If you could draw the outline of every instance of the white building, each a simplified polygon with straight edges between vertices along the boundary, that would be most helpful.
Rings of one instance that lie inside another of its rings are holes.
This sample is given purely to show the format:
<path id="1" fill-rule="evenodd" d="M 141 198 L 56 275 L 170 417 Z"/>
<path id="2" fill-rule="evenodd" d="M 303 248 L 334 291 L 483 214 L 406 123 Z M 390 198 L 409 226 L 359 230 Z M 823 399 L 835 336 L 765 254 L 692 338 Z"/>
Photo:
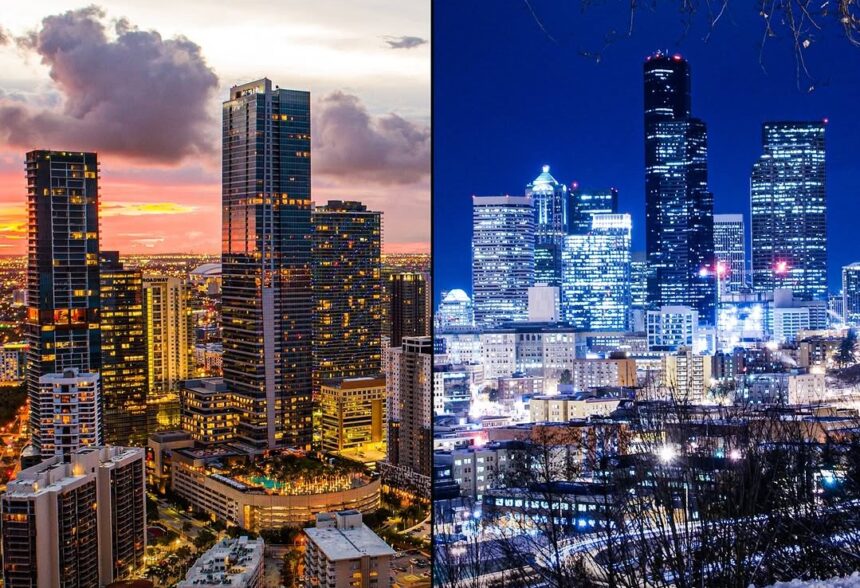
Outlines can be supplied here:
<path id="1" fill-rule="evenodd" d="M 806 301 L 794 299 L 791 289 L 774 289 L 773 317 L 772 321 L 773 329 L 773 339 L 779 343 L 792 342 L 796 340 L 799 332 L 805 330 L 827 329 L 828 323 L 827 303 L 823 301 Z"/>
<path id="2" fill-rule="evenodd" d="M 552 395 L 550 396 L 538 396 L 531 398 L 530 407 L 531 422 L 567 422 L 571 420 L 585 418 L 597 415 L 602 417 L 610 414 L 620 405 L 620 398 L 580 398 L 575 395 Z"/>
<path id="3" fill-rule="evenodd" d="M 637 383 L 637 368 L 635 359 L 625 358 L 610 358 L 606 359 L 576 359 L 571 365 L 571 382 L 575 390 L 581 391 L 597 387 L 635 387 Z"/>
<path id="4" fill-rule="evenodd" d="M 88 447 L 71 454 L 67 463 L 60 454 L 49 458 L 37 465 L 20 471 L 1 498 L 4 587 L 104 586 L 116 581 L 134 576 L 143 568 L 146 543 L 144 448 Z"/>
<path id="5" fill-rule="evenodd" d="M 262 538 L 253 539 L 244 536 L 234 539 L 223 539 L 198 558 L 186 574 L 185 579 L 177 584 L 177 588 L 221 588 L 228 586 L 247 588 L 259 588 L 263 587 L 264 563 L 264 542 Z"/>
<path id="6" fill-rule="evenodd" d="M 808 373 L 806 374 L 794 374 L 788 377 L 788 404 L 814 404 L 824 402 L 826 393 L 825 375 L 822 373 Z"/>
<path id="7" fill-rule="evenodd" d="M 558 287 L 545 285 L 536 285 L 528 288 L 528 322 L 557 322 L 560 318 L 560 290 Z"/>
<path id="8" fill-rule="evenodd" d="M 60 373 L 45 374 L 39 378 L 39 396 L 40 414 L 44 416 L 41 423 L 41 452 L 44 457 L 53 454 L 68 455 L 83 447 L 102 445 L 102 428 L 100 392 L 100 379 L 98 373 L 81 373 L 76 367 Z"/>
<path id="9" fill-rule="evenodd" d="M 648 310 L 646 320 L 646 325 L 649 351 L 674 351 L 682 347 L 693 347 L 696 341 L 698 324 L 698 311 L 686 306 L 664 306 L 657 310 Z"/>
<path id="10" fill-rule="evenodd" d="M 391 586 L 390 566 L 395 551 L 362 522 L 362 514 L 356 511 L 348 510 L 331 513 L 322 513 L 317 516 L 316 526 L 304 530 L 308 540 L 305 557 L 305 581 L 303 585 L 309 588 L 382 588 Z"/>

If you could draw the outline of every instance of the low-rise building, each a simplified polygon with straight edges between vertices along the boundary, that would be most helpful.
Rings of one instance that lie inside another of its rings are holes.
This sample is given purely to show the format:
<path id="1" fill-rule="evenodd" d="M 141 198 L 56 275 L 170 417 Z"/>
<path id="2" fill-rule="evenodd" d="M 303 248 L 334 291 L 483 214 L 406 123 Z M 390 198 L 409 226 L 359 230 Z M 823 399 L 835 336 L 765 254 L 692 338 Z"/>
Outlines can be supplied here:
<path id="1" fill-rule="evenodd" d="M 354 509 L 345 511 L 320 513 L 316 518 L 316 527 L 305 528 L 304 532 L 308 540 L 305 555 L 305 587 L 310 588 L 382 588 L 391 586 L 390 568 L 395 551 L 362 522 L 362 514 Z"/>
<path id="2" fill-rule="evenodd" d="M 535 423 L 546 422 L 566 422 L 572 420 L 596 415 L 603 416 L 611 414 L 618 406 L 621 400 L 617 398 L 604 397 L 600 398 L 584 397 L 578 394 L 559 394 L 561 395 L 538 396 L 531 398 L 530 409 L 531 422 Z"/>
<path id="3" fill-rule="evenodd" d="M 387 426 L 386 397 L 385 377 L 354 377 L 348 378 L 326 380 L 321 383 L 319 405 L 321 409 L 320 430 L 323 450 L 353 457 L 364 457 L 376 455 L 374 462 L 385 457 L 385 438 Z"/>
<path id="4" fill-rule="evenodd" d="M 605 359 L 576 359 L 571 365 L 571 382 L 575 390 L 586 390 L 599 387 L 635 387 L 637 383 L 637 368 L 635 359 L 623 357 L 612 357 Z"/>
<path id="5" fill-rule="evenodd" d="M 223 539 L 199 557 L 186 574 L 185 579 L 177 584 L 177 588 L 221 588 L 228 586 L 247 588 L 259 588 L 263 587 L 264 569 L 264 542 L 262 538 L 250 539 L 246 536 L 233 539 Z"/>
<path id="6" fill-rule="evenodd" d="M 207 378 L 203 379 L 193 379 L 184 381 L 180 390 L 180 416 L 182 429 L 190 433 L 195 441 L 205 444 L 223 443 L 233 438 L 238 416 L 232 405 L 231 394 L 227 385 L 222 378 Z"/>

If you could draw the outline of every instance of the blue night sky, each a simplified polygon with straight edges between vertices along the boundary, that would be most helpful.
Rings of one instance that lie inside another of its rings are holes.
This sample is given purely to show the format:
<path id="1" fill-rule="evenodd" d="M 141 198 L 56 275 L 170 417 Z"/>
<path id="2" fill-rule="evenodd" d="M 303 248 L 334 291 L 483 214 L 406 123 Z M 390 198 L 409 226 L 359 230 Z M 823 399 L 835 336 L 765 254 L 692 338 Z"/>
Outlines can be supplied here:
<path id="1" fill-rule="evenodd" d="M 658 11 L 638 10 L 632 38 L 626 36 L 629 14 L 624 1 L 609 1 L 582 11 L 580 2 L 569 0 L 530 0 L 547 33 L 541 31 L 524 0 L 435 0 L 433 18 L 433 135 L 434 139 L 433 246 L 435 293 L 457 287 L 470 292 L 471 195 L 520 194 L 545 162 L 558 181 L 569 184 L 576 179 L 584 188 L 614 186 L 619 189 L 619 210 L 634 215 L 634 250 L 644 250 L 644 172 L 642 66 L 645 57 L 659 48 L 683 55 L 691 63 L 693 115 L 707 122 L 709 135 L 709 176 L 717 213 L 744 212 L 749 227 L 749 173 L 761 150 L 761 123 L 767 120 L 828 120 L 827 137 L 829 284 L 832 291 L 839 290 L 842 266 L 860 259 L 855 243 L 860 189 L 860 49 L 848 43 L 835 19 L 824 19 L 804 55 L 812 79 L 796 75 L 793 48 L 787 30 L 775 25 L 777 35 L 766 43 L 760 66 L 759 55 L 764 26 L 754 2 L 734 1 L 710 34 L 705 7 L 686 33 L 682 15 L 664 2 Z M 598 63 L 580 52 L 601 50 L 605 36 L 614 29 L 621 31 L 616 40 L 606 46 Z"/>

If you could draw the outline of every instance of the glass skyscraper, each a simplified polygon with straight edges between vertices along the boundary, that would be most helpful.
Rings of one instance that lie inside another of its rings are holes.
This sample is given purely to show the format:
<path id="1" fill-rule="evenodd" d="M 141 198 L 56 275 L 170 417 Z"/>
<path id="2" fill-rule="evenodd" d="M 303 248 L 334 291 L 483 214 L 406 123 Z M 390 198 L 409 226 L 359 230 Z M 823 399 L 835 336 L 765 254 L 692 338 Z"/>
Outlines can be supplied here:
<path id="1" fill-rule="evenodd" d="M 324 206 L 317 206 L 313 212 L 313 276 L 314 310 L 313 359 L 314 392 L 318 393 L 323 382 L 328 379 L 379 375 L 382 369 L 381 318 L 382 291 L 381 272 L 381 212 L 369 211 L 363 203 L 351 201 L 330 201 Z"/>
<path id="2" fill-rule="evenodd" d="M 24 328 L 28 345 L 27 389 L 30 402 L 30 425 L 33 453 L 41 454 L 40 428 L 43 418 L 49 420 L 54 416 L 41 414 L 39 403 L 39 380 L 44 375 L 76 369 L 83 373 L 101 370 L 100 291 L 99 269 L 98 162 L 96 153 L 45 151 L 39 150 L 26 153 L 26 162 L 29 224 L 28 229 L 27 312 Z"/>
<path id="3" fill-rule="evenodd" d="M 267 78 L 230 88 L 230 97 L 223 105 L 222 188 L 223 210 L 222 280 L 223 376 L 232 393 L 238 415 L 237 438 L 259 448 L 290 447 L 310 447 L 312 434 L 311 353 L 313 305 L 311 268 L 310 93 L 273 87 Z"/>
<path id="4" fill-rule="evenodd" d="M 854 326 L 860 326 L 860 262 L 856 262 L 842 267 L 842 313 L 845 323 Z"/>
<path id="5" fill-rule="evenodd" d="M 533 201 L 531 197 L 497 196 L 474 196 L 473 201 L 472 275 L 473 306 L 476 326 L 480 328 L 491 328 L 510 321 L 525 321 L 528 317 L 528 289 L 534 282 L 535 237 Z"/>
<path id="6" fill-rule="evenodd" d="M 776 288 L 789 288 L 802 299 L 826 300 L 827 293 L 826 276 L 827 254 L 826 225 L 825 146 L 825 122 L 767 122 L 762 127 L 763 153 L 753 167 L 750 186 L 751 202 L 752 278 L 754 291 L 769 292 Z"/>
<path id="7" fill-rule="evenodd" d="M 566 238 L 563 253 L 563 276 L 561 292 L 562 318 L 576 328 L 587 330 L 626 330 L 628 325 L 628 312 L 631 302 L 631 218 L 629 214 L 595 214 L 593 218 L 592 228 L 587 235 L 571 235 Z"/>
<path id="8" fill-rule="evenodd" d="M 720 298 L 726 293 L 736 293 L 741 291 L 746 284 L 746 273 L 745 226 L 742 214 L 714 214 L 714 253 L 717 265 Z"/>
<path id="9" fill-rule="evenodd" d="M 646 246 L 649 268 L 648 297 L 650 306 L 687 305 L 696 309 L 701 320 L 713 324 L 716 293 L 713 260 L 713 196 L 708 190 L 706 125 L 701 121 L 690 116 L 690 65 L 679 55 L 670 56 L 658 53 L 647 59 L 644 65 L 644 80 L 646 191 Z"/>
<path id="10" fill-rule="evenodd" d="M 399 347 L 404 337 L 426 336 L 430 334 L 430 323 L 428 319 L 427 307 L 429 292 L 429 287 L 427 275 L 421 272 L 401 272 L 390 274 L 386 285 L 388 291 L 389 341 L 389 347 Z"/>
<path id="11" fill-rule="evenodd" d="M 614 187 L 607 190 L 589 191 L 584 190 L 575 182 L 568 194 L 568 234 L 575 235 L 587 234 L 592 228 L 592 216 L 596 214 L 614 214 L 618 212 L 618 192 Z"/>
<path id="12" fill-rule="evenodd" d="M 533 199 L 535 220 L 535 244 L 534 248 L 535 264 L 534 282 L 559 287 L 561 276 L 561 252 L 568 222 L 567 208 L 568 204 L 567 190 L 565 185 L 560 183 L 549 173 L 550 167 L 544 164 L 541 172 L 526 188 L 525 195 Z"/>

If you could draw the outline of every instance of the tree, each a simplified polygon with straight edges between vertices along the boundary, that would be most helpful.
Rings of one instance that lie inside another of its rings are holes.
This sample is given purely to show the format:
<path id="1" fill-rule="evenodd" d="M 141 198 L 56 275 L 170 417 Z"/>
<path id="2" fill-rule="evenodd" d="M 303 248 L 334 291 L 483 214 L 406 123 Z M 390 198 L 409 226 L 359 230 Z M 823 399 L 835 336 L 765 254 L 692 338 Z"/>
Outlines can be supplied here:
<path id="1" fill-rule="evenodd" d="M 855 355 L 857 343 L 857 334 L 853 328 L 848 330 L 845 336 L 840 343 L 837 355 L 837 360 L 841 367 L 848 367 L 856 362 L 856 357 Z"/>
<path id="2" fill-rule="evenodd" d="M 563 385 L 568 385 L 572 383 L 572 377 L 570 369 L 565 368 L 560 375 L 559 383 Z"/>

